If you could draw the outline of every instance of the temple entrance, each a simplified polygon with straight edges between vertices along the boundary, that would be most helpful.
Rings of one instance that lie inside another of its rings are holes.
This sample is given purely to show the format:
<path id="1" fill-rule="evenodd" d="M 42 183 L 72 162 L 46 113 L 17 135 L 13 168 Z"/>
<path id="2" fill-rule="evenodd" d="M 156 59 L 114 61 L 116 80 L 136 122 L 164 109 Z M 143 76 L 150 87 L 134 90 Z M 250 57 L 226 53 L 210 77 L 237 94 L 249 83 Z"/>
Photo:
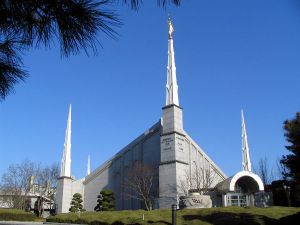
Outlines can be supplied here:
<path id="1" fill-rule="evenodd" d="M 238 206 L 242 207 L 249 206 L 255 206 L 255 194 L 264 191 L 264 187 L 262 182 L 260 178 L 255 174 L 249 171 L 241 171 L 234 175 L 235 176 L 230 177 L 216 185 L 216 190 L 222 194 L 222 206 Z"/>
<path id="2" fill-rule="evenodd" d="M 258 184 L 255 179 L 249 176 L 242 176 L 236 181 L 234 191 L 232 192 L 227 193 L 226 199 L 227 201 L 227 206 L 238 206 L 242 207 L 249 206 L 254 206 L 254 193 L 259 192 L 259 188 Z"/>
<path id="3" fill-rule="evenodd" d="M 238 206 L 243 207 L 252 205 L 250 203 L 250 195 L 245 194 L 241 193 L 228 193 L 227 196 L 227 205 L 230 206 Z"/>

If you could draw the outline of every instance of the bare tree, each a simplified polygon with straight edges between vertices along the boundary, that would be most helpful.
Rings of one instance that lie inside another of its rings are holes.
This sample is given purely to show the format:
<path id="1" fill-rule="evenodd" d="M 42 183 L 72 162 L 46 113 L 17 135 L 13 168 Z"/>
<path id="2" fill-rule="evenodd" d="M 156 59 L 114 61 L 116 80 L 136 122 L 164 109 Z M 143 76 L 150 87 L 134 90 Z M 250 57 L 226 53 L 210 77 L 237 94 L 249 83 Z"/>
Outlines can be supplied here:
<path id="1" fill-rule="evenodd" d="M 264 157 L 259 159 L 258 167 L 259 168 L 255 169 L 255 173 L 257 173 L 260 177 L 261 178 L 264 185 L 270 184 L 274 179 L 273 169 L 272 168 L 270 169 L 269 163 L 267 157 Z"/>
<path id="2" fill-rule="evenodd" d="M 3 198 L 3 202 L 7 204 L 7 206 L 11 208 L 24 209 L 26 208 L 26 202 L 30 192 L 34 192 L 34 194 L 41 196 L 46 196 L 53 199 L 56 186 L 56 179 L 58 176 L 58 164 L 54 164 L 51 166 L 42 167 L 40 164 L 35 163 L 28 160 L 24 160 L 19 164 L 13 164 L 8 167 L 7 171 L 3 174 L 0 187 Z M 46 193 L 47 185 L 49 190 L 46 195 Z M 33 188 L 34 185 L 37 188 Z"/>
<path id="3" fill-rule="evenodd" d="M 215 170 L 210 166 L 206 166 L 206 165 L 201 166 L 195 163 L 194 164 L 194 169 L 191 170 L 191 172 L 188 170 L 185 171 L 185 176 L 179 181 L 178 188 L 181 193 L 187 196 L 191 190 L 192 191 L 198 192 L 201 194 L 207 194 L 212 185 L 216 180 L 217 178 L 217 174 Z"/>
<path id="4" fill-rule="evenodd" d="M 50 166 L 41 167 L 39 164 L 36 170 L 36 175 L 35 184 L 38 188 L 38 192 L 40 196 L 45 196 L 53 200 L 54 200 L 54 196 L 57 184 L 57 179 L 59 176 L 59 167 L 58 163 L 55 163 Z"/>
<path id="5" fill-rule="evenodd" d="M 33 175 L 35 170 L 35 167 L 34 163 L 33 163 L 28 160 L 24 160 L 21 164 L 11 165 L 8 168 L 7 172 L 3 174 L 2 179 L 1 189 L 3 193 L 6 197 L 6 200 L 9 207 L 20 209 L 25 209 L 25 204 L 26 198 L 30 190 L 29 180 L 32 175 Z"/>
<path id="6" fill-rule="evenodd" d="M 188 196 L 189 192 L 192 188 L 193 186 L 193 182 L 194 184 L 192 177 L 194 177 L 190 174 L 189 170 L 185 170 L 185 175 L 181 180 L 180 178 L 179 183 L 177 187 L 178 187 L 180 193 L 184 195 L 184 196 Z"/>
<path id="7" fill-rule="evenodd" d="M 155 179 L 156 173 L 155 167 L 154 166 L 146 165 L 140 162 L 136 162 L 132 167 L 127 170 L 125 175 L 124 182 L 124 195 L 130 198 L 138 199 L 144 203 L 146 210 L 152 210 L 153 208 L 153 202 L 155 194 L 153 190 L 153 184 Z"/>

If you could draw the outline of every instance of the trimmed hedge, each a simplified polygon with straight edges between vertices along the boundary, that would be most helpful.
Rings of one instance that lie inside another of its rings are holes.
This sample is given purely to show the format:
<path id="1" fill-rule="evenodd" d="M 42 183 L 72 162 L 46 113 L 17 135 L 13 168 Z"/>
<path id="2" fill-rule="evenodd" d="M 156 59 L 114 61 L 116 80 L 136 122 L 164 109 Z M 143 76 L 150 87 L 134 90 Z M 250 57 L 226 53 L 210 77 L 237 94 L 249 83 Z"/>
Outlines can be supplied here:
<path id="1" fill-rule="evenodd" d="M 239 207 L 225 207 L 223 208 L 197 209 L 186 209 L 177 211 L 177 224 L 189 224 L 205 225 L 209 224 L 222 225 L 251 225 L 255 224 L 274 225 L 272 224 L 280 225 L 287 224 L 286 221 L 290 225 L 299 224 L 300 208 L 286 207 L 277 207 L 261 208 L 249 207 L 245 208 Z M 163 209 L 161 210 L 146 211 L 140 210 L 132 211 L 128 210 L 124 211 L 100 212 L 85 212 L 78 215 L 74 213 L 70 213 L 60 214 L 56 216 L 51 216 L 47 218 L 47 222 L 71 223 L 95 225 L 118 225 L 129 224 L 133 225 L 160 224 L 171 224 L 171 209 Z M 142 219 L 144 214 L 144 220 Z"/>
<path id="2" fill-rule="evenodd" d="M 0 221 L 35 221 L 40 220 L 40 219 L 36 217 L 33 213 L 22 211 L 24 210 L 12 209 L 0 209 Z"/>

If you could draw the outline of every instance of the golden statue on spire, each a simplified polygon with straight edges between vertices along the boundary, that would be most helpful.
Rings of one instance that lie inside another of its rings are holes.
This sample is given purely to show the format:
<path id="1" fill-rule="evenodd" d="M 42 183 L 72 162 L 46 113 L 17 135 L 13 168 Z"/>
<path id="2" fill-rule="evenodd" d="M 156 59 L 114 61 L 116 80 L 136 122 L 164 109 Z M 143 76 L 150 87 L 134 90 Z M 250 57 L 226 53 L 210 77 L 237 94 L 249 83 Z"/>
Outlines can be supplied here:
<path id="1" fill-rule="evenodd" d="M 174 30 L 170 17 L 168 17 L 168 21 L 169 33 L 168 32 L 169 36 L 169 39 L 172 39 L 172 34 L 174 31 Z"/>

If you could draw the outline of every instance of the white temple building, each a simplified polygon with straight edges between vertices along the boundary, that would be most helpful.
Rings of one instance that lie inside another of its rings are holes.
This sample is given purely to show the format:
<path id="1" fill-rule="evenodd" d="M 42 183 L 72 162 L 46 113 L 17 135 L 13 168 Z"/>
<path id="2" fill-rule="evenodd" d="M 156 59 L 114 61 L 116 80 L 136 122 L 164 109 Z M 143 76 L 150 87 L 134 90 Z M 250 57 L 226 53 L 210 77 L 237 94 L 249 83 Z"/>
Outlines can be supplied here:
<path id="1" fill-rule="evenodd" d="M 57 209 L 59 213 L 69 211 L 71 199 L 74 193 L 81 193 L 83 197 L 83 202 L 84 208 L 88 211 L 93 211 L 97 203 L 97 196 L 102 189 L 110 189 L 114 191 L 116 199 L 116 210 L 131 209 L 139 209 L 143 208 L 143 203 L 134 198 L 127 198 L 123 194 L 123 189 L 124 181 L 127 175 L 126 171 L 130 170 L 136 162 L 146 165 L 152 165 L 158 175 L 153 182 L 153 189 L 154 197 L 153 204 L 155 208 L 168 208 L 173 204 L 179 204 L 179 198 L 186 193 L 181 184 L 185 183 L 188 177 L 193 177 L 197 170 L 206 171 L 213 175 L 208 187 L 202 186 L 208 190 L 212 200 L 212 206 L 222 206 L 237 205 L 242 206 L 255 204 L 255 193 L 265 190 L 264 189 L 261 179 L 251 171 L 251 165 L 244 117 L 242 112 L 242 144 L 243 159 L 242 166 L 243 170 L 228 178 L 224 173 L 192 138 L 184 129 L 183 122 L 183 110 L 179 103 L 178 86 L 177 82 L 173 40 L 173 35 L 174 29 L 169 18 L 167 79 L 166 90 L 166 103 L 162 110 L 162 117 L 152 126 L 122 149 L 108 160 L 93 171 L 90 171 L 90 159 L 88 159 L 87 171 L 87 175 L 81 179 L 76 180 L 72 177 L 71 170 L 71 104 L 70 106 L 63 154 L 61 165 L 61 173 L 58 179 L 58 184 L 56 198 Z M 191 183 L 185 187 L 191 189 L 200 188 Z"/>

